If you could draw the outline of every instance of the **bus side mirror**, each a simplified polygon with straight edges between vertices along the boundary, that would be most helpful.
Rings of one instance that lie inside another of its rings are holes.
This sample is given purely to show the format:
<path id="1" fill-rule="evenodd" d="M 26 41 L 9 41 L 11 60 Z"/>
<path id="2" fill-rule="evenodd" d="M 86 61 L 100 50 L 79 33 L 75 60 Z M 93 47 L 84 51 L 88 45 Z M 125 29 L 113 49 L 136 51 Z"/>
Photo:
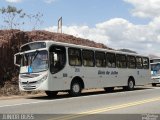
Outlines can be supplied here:
<path id="1" fill-rule="evenodd" d="M 20 67 L 21 59 L 21 55 L 19 54 L 15 54 L 14 57 L 14 65 L 18 66 L 19 67 Z"/>

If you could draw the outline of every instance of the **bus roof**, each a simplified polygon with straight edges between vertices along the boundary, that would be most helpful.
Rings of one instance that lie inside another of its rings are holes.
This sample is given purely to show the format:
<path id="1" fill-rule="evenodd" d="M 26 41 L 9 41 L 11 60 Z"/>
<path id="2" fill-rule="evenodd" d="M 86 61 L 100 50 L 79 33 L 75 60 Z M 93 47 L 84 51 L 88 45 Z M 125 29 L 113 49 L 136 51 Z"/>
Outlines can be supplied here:
<path id="1" fill-rule="evenodd" d="M 156 57 L 158 58 L 150 58 L 150 60 L 160 60 L 160 58 Z"/>
<path id="2" fill-rule="evenodd" d="M 91 46 L 78 45 L 70 43 L 60 42 L 55 41 L 51 40 L 39 40 L 41 41 L 37 41 L 29 42 L 27 43 L 22 45 L 20 48 L 21 48 L 26 45 L 33 43 L 40 42 L 44 42 L 48 45 L 49 43 L 49 46 L 53 44 L 58 45 L 62 45 L 67 47 L 80 48 L 93 50 L 102 51 L 112 52 L 122 54 L 132 55 L 136 56 L 140 56 L 147 57 L 144 55 L 142 55 L 134 53 L 124 52 L 116 50 L 111 50 L 103 48 L 89 47 Z"/>

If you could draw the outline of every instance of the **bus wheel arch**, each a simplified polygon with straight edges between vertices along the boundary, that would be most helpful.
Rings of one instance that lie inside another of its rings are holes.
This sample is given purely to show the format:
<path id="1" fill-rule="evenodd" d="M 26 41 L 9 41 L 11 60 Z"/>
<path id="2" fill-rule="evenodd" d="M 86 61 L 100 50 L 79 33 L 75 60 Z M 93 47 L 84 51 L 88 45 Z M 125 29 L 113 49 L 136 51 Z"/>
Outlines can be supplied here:
<path id="1" fill-rule="evenodd" d="M 77 76 L 73 78 L 71 82 L 70 87 L 69 94 L 74 97 L 79 96 L 81 93 L 82 89 L 84 89 L 84 83 L 81 77 Z"/>
<path id="2" fill-rule="evenodd" d="M 127 84 L 127 86 L 122 87 L 125 89 L 123 90 L 127 90 L 130 91 L 134 89 L 135 84 L 135 80 L 133 76 L 129 76 Z"/>

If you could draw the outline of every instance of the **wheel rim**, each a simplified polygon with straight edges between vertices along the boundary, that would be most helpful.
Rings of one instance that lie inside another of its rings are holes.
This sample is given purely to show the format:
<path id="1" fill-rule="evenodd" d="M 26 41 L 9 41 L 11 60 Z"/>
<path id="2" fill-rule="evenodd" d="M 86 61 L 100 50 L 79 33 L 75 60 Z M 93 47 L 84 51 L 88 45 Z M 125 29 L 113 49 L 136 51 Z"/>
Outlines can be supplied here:
<path id="1" fill-rule="evenodd" d="M 130 81 L 129 84 L 129 88 L 133 88 L 134 86 L 134 85 L 133 81 Z"/>
<path id="2" fill-rule="evenodd" d="M 80 91 L 80 87 L 79 84 L 74 84 L 72 88 L 75 93 L 78 93 Z"/>

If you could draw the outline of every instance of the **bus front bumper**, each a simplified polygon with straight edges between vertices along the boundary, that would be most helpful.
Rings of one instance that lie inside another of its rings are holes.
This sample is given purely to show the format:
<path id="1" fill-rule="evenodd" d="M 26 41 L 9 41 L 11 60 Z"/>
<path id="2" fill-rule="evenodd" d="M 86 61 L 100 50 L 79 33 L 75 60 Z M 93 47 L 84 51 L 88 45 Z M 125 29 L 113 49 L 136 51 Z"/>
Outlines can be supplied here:
<path id="1" fill-rule="evenodd" d="M 160 83 L 160 77 L 156 78 L 152 78 L 151 77 L 152 83 Z"/>

